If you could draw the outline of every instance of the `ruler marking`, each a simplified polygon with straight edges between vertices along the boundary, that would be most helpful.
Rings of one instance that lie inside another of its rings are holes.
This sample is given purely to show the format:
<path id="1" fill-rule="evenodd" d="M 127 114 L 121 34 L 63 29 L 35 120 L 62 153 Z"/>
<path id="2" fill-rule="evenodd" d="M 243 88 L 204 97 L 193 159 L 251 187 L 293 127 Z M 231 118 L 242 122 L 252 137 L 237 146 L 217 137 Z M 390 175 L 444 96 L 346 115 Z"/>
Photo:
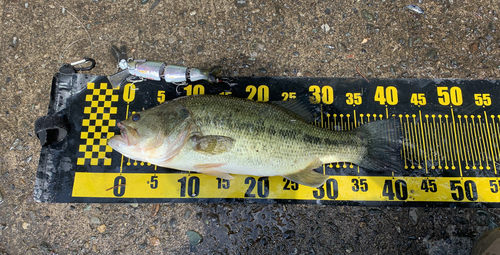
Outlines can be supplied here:
<path id="1" fill-rule="evenodd" d="M 357 119 L 356 110 L 353 111 L 354 119 L 354 128 L 357 128 Z"/>
<path id="2" fill-rule="evenodd" d="M 414 138 L 412 134 L 411 127 L 409 123 L 409 115 L 407 114 L 405 115 L 406 119 L 406 123 L 408 135 L 410 139 L 411 153 L 411 159 L 410 157 L 411 163 L 411 169 L 413 169 L 415 168 L 414 164 L 415 160 L 415 153 L 416 155 L 415 146 L 416 148 Z"/>
<path id="3" fill-rule="evenodd" d="M 409 143 L 408 142 L 409 147 L 409 151 L 408 154 L 410 161 L 411 165 L 407 166 L 410 168 L 413 168 L 414 146 L 414 145 L 411 134 L 410 129 L 408 122 L 408 115 L 405 115 L 406 119 L 405 126 L 405 133 L 408 137 Z"/>
<path id="4" fill-rule="evenodd" d="M 426 121 L 426 134 L 427 143 L 430 147 L 429 150 L 429 154 L 432 165 L 431 164 L 431 169 L 435 169 L 434 156 L 434 151 L 435 151 L 433 146 L 432 139 L 431 131 L 429 127 L 429 118 L 428 120 L 429 115 L 427 114 L 425 115 Z"/>
<path id="5" fill-rule="evenodd" d="M 478 122 L 480 129 L 478 132 L 480 132 L 481 141 L 482 147 L 482 152 L 484 160 L 486 165 L 486 169 L 488 169 L 489 165 L 488 153 L 487 146 L 487 138 L 486 134 L 484 130 L 484 121 L 479 121 L 483 118 L 482 117 L 481 115 L 478 115 L 478 117 L 481 116 L 481 119 L 478 119 Z"/>
<path id="6" fill-rule="evenodd" d="M 427 153 L 425 139 L 426 136 L 424 136 L 424 128 L 425 128 L 422 123 L 422 114 L 420 108 L 419 110 L 419 118 L 421 134 L 422 143 L 422 147 L 424 150 L 424 156 L 425 166 L 426 174 L 428 174 L 428 170 Z"/>
<path id="7" fill-rule="evenodd" d="M 494 117 L 496 116 L 492 115 L 492 122 L 493 128 L 495 132 L 495 137 L 494 141 L 496 146 L 495 145 L 495 150 L 496 160 L 494 164 L 496 168 L 496 162 L 499 158 L 500 157 L 500 153 L 499 151 L 500 149 L 498 145 L 498 138 L 499 140 L 498 131 L 498 123 L 495 123 Z"/>
<path id="8" fill-rule="evenodd" d="M 443 126 L 442 114 L 438 115 L 439 123 L 438 121 L 439 129 L 441 136 L 442 139 L 440 139 L 442 151 L 443 152 L 444 164 L 445 169 L 449 169 L 448 162 L 449 157 L 448 154 L 448 150 L 446 145 L 447 141 L 446 135 L 443 129 L 444 124 Z"/>
<path id="9" fill-rule="evenodd" d="M 486 111 L 484 111 L 486 127 L 487 130 L 486 131 L 488 135 L 488 142 L 490 151 L 490 155 L 495 175 L 496 173 L 495 155 L 495 153 L 494 155 L 492 140 L 491 135 L 491 131 L 490 129 L 491 125 L 488 121 L 488 117 L 486 113 Z"/>
<path id="10" fill-rule="evenodd" d="M 456 154 L 453 147 L 454 142 L 451 133 L 450 125 L 448 118 L 450 117 L 447 115 L 445 115 L 446 132 L 447 132 L 449 152 L 451 165 L 451 169 L 454 170 L 455 168 L 455 164 L 454 166 L 456 155 Z"/>
<path id="11" fill-rule="evenodd" d="M 438 144 L 439 136 L 438 138 L 438 133 L 439 133 L 436 127 L 436 123 L 435 116 L 433 113 L 432 118 L 433 124 L 432 122 L 433 127 L 432 132 L 433 130 L 433 138 L 437 154 L 436 153 L 437 157 L 438 169 L 441 169 L 441 155 L 440 148 Z"/>
<path id="12" fill-rule="evenodd" d="M 495 129 L 494 122 L 490 123 L 489 122 L 489 127 L 492 133 L 491 136 L 491 142 L 493 162 L 492 162 L 495 169 L 496 171 L 496 166 L 495 162 L 498 160 L 497 153 L 497 146 L 496 142 L 494 138 L 495 133 L 496 133 L 494 129 Z M 493 118 L 492 121 L 494 121 Z"/>
<path id="13" fill-rule="evenodd" d="M 407 156 L 408 158 L 407 152 L 406 154 L 408 144 L 406 143 L 405 145 L 406 137 L 403 137 L 402 141 L 403 143 L 403 148 L 402 146 L 403 154 L 403 158 L 405 166 L 405 169 L 408 169 L 407 160 Z M 400 126 L 402 134 L 405 134 L 403 121 L 402 116 L 402 114 L 399 114 L 400 124 Z"/>
<path id="14" fill-rule="evenodd" d="M 324 126 L 324 122 L 323 117 L 324 119 L 323 115 L 324 115 L 323 109 L 322 105 L 323 106 L 321 103 L 320 110 L 321 125 L 322 129 Z"/>
<path id="15" fill-rule="evenodd" d="M 464 133 L 463 129 L 462 116 L 460 115 L 458 115 L 459 123 L 457 124 L 459 128 L 460 137 L 459 142 L 460 140 L 460 148 L 462 151 L 461 156 L 462 154 L 462 160 L 465 162 L 466 166 L 466 167 L 464 168 L 469 169 L 469 165 L 468 160 L 469 154 L 465 151 L 467 147 L 466 142 L 464 138 Z"/>
<path id="16" fill-rule="evenodd" d="M 471 126 L 469 122 L 468 121 L 467 115 L 466 114 L 466 119 L 467 135 L 469 143 L 469 148 L 468 152 L 471 153 L 471 159 L 472 169 L 475 169 L 476 162 L 477 160 L 473 141 L 471 135 Z"/>
<path id="17" fill-rule="evenodd" d="M 466 133 L 469 147 L 468 148 L 468 152 L 471 156 L 471 161 L 472 169 L 475 169 L 476 167 L 476 157 L 475 152 L 474 145 L 472 141 L 470 128 L 470 124 L 468 121 L 468 115 L 465 115 L 464 118 L 465 118 L 466 130 L 467 128 Z"/>
<path id="18" fill-rule="evenodd" d="M 483 122 L 481 122 L 481 134 L 483 142 L 483 148 L 486 161 L 486 170 L 490 170 L 489 162 L 491 159 L 492 158 L 488 157 L 488 135 L 487 130 L 486 132 L 487 124 L 486 120 L 485 118 Z M 486 129 L 485 127 L 486 124 Z M 481 116 L 480 114 L 479 116 Z"/>
<path id="19" fill-rule="evenodd" d="M 417 168 L 420 169 L 421 169 L 421 151 L 419 135 L 418 128 L 415 118 L 416 118 L 416 115 L 414 113 L 412 116 L 413 123 L 413 127 L 414 135 L 416 140 L 417 148 L 417 154 L 418 164 Z"/>
<path id="20" fill-rule="evenodd" d="M 483 165 L 486 160 L 486 159 L 482 150 L 482 138 L 481 133 L 480 118 L 478 118 L 477 121 L 477 123 L 474 123 L 475 128 L 476 140 L 478 147 L 478 153 L 480 161 L 480 170 L 484 169 L 484 167 Z M 475 116 L 476 118 L 478 117 L 476 116 Z"/>
<path id="21" fill-rule="evenodd" d="M 457 122 L 456 124 L 453 108 L 452 108 L 450 109 L 451 113 L 453 128 L 455 144 L 456 147 L 455 150 L 457 154 L 457 163 L 459 167 L 460 172 L 460 176 L 463 176 L 462 171 L 462 164 L 460 161 L 460 153 L 459 140 L 457 137 L 457 127 L 456 129 Z"/>
<path id="22" fill-rule="evenodd" d="M 483 151 L 482 142 L 481 127 L 480 122 L 480 118 L 477 118 L 477 123 L 474 123 L 474 129 L 476 136 L 476 140 L 475 138 L 478 148 L 478 153 L 480 161 L 480 167 L 481 171 L 484 167 L 482 166 L 485 161 L 484 155 L 482 149 Z M 477 117 L 476 115 L 475 118 Z"/>
<path id="23" fill-rule="evenodd" d="M 437 142 L 440 153 L 440 161 L 441 161 L 443 165 L 440 166 L 440 169 L 445 168 L 446 170 L 447 166 L 446 157 L 446 152 L 444 149 L 443 145 L 444 139 L 445 139 L 441 128 L 442 128 L 441 123 L 441 115 L 438 115 L 437 128 L 438 126 L 437 133 L 438 137 Z"/>
<path id="24" fill-rule="evenodd" d="M 493 135 L 492 140 L 492 144 L 494 151 L 493 150 L 494 158 L 494 164 L 496 168 L 496 165 L 495 163 L 498 159 L 498 143 L 497 141 L 498 135 L 496 127 L 495 118 L 494 120 L 495 116 L 493 115 L 491 115 L 491 121 L 490 125 Z"/>
<path id="25" fill-rule="evenodd" d="M 471 124 L 472 128 L 471 128 L 473 139 L 474 144 L 475 146 L 474 150 L 477 156 L 477 158 L 479 165 L 479 169 L 482 169 L 482 160 L 479 149 L 478 142 L 477 127 L 475 121 L 474 122 L 475 116 L 473 115 L 471 115 Z M 474 168 L 472 169 L 478 169 L 476 168 L 478 167 Z"/>

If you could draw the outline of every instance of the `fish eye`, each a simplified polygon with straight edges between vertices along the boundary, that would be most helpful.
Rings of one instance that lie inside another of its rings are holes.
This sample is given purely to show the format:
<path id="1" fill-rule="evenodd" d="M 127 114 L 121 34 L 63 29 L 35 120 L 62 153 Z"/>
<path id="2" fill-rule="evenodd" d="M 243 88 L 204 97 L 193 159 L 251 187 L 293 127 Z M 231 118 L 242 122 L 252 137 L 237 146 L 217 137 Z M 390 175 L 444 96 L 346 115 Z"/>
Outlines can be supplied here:
<path id="1" fill-rule="evenodd" d="M 133 116 L 131 117 L 133 121 L 138 121 L 140 119 L 140 115 L 138 114 L 133 114 L 135 115 L 131 115 Z"/>

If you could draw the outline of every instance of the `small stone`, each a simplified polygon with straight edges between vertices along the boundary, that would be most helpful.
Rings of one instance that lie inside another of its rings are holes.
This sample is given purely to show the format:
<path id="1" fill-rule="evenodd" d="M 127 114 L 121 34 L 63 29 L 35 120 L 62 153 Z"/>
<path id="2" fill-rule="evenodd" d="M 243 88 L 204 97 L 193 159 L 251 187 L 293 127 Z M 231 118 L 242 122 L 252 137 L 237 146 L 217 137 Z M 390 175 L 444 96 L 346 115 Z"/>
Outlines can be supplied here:
<path id="1" fill-rule="evenodd" d="M 359 227 L 362 228 L 366 227 L 367 226 L 366 222 L 362 222 L 364 221 L 360 222 L 359 223 Z"/>
<path id="2" fill-rule="evenodd" d="M 236 0 L 235 3 L 235 4 L 237 8 L 241 8 L 247 6 L 247 2 L 244 0 Z"/>
<path id="3" fill-rule="evenodd" d="M 473 43 L 469 45 L 469 50 L 471 54 L 473 54 L 477 52 L 478 50 L 478 45 L 477 43 Z"/>
<path id="4" fill-rule="evenodd" d="M 309 71 L 305 71 L 302 76 L 305 77 L 314 77 L 314 74 L 313 73 Z"/>
<path id="5" fill-rule="evenodd" d="M 92 224 L 97 224 L 95 225 L 101 224 L 101 223 L 100 219 L 94 216 L 92 216 L 90 220 L 91 225 Z"/>
<path id="6" fill-rule="evenodd" d="M 416 209 L 415 208 L 411 208 L 409 212 L 409 217 L 412 221 L 413 225 L 417 225 L 418 221 L 418 216 L 416 212 Z"/>
<path id="7" fill-rule="evenodd" d="M 46 220 L 50 220 L 50 216 L 45 216 L 44 219 Z"/>
<path id="8" fill-rule="evenodd" d="M 143 5 L 147 3 L 148 3 L 149 0 L 141 0 L 141 4 L 143 4 Z"/>
<path id="9" fill-rule="evenodd" d="M 102 233 L 106 230 L 106 226 L 107 225 L 104 224 L 100 225 L 98 228 L 97 226 L 97 230 L 101 233 Z"/>
<path id="10" fill-rule="evenodd" d="M 264 74 L 268 72 L 267 71 L 265 68 L 260 68 L 257 70 Z"/>
<path id="11" fill-rule="evenodd" d="M 260 242 L 261 245 L 266 246 L 268 243 L 267 239 L 265 237 L 261 239 Z"/>
<path id="12" fill-rule="evenodd" d="M 52 253 L 52 248 L 50 244 L 46 242 L 42 242 L 39 247 L 40 247 L 41 251 L 43 251 L 45 253 Z"/>
<path id="13" fill-rule="evenodd" d="M 330 8 L 326 8 L 325 10 L 325 14 L 329 15 L 330 13 L 331 15 L 331 9 Z"/>
<path id="14" fill-rule="evenodd" d="M 437 57 L 437 49 L 433 48 L 431 49 L 427 52 L 425 56 L 430 59 L 436 59 Z"/>
<path id="15" fill-rule="evenodd" d="M 203 238 L 199 233 L 189 230 L 191 231 L 187 231 L 187 234 L 189 239 L 190 245 L 194 246 L 200 244 L 202 241 L 203 243 Z"/>
<path id="16" fill-rule="evenodd" d="M 339 42 L 337 46 L 340 51 L 343 52 L 347 51 L 347 46 L 343 43 Z"/>
<path id="17" fill-rule="evenodd" d="M 153 225 L 149 227 L 151 231 L 153 231 L 157 228 Z"/>
<path id="18" fill-rule="evenodd" d="M 295 235 L 295 231 L 293 230 L 288 230 L 284 232 L 283 237 L 286 239 L 290 239 L 294 237 Z"/>
<path id="19" fill-rule="evenodd" d="M 299 52 L 293 52 L 294 57 L 295 56 L 299 56 L 300 55 Z"/>
<path id="20" fill-rule="evenodd" d="M 361 15 L 365 20 L 369 21 L 369 22 L 374 20 L 374 15 L 367 10 L 365 9 L 364 9 L 361 11 Z"/>
<path id="21" fill-rule="evenodd" d="M 191 216 L 192 212 L 190 209 L 187 209 L 184 215 L 184 219 L 187 219 Z"/>
<path id="22" fill-rule="evenodd" d="M 169 223 L 170 227 L 175 228 L 177 223 L 177 222 L 176 218 L 172 218 Z"/>
<path id="23" fill-rule="evenodd" d="M 22 224 L 22 228 L 26 230 L 28 228 L 29 224 L 30 223 L 24 222 Z"/>
<path id="24" fill-rule="evenodd" d="M 161 241 L 158 237 L 151 237 L 149 240 L 151 245 L 155 247 L 159 245 L 160 245 Z"/>
<path id="25" fill-rule="evenodd" d="M 198 46 L 197 48 L 197 52 L 198 54 L 202 53 L 203 49 L 204 49 L 203 46 Z"/>
<path id="26" fill-rule="evenodd" d="M 22 150 L 23 146 L 22 148 L 22 140 L 18 139 L 15 139 L 14 143 L 12 145 L 9 150 L 13 150 L 15 148 L 19 150 Z"/>
<path id="27" fill-rule="evenodd" d="M 321 25 L 321 29 L 325 32 L 329 32 L 330 30 L 330 26 L 329 25 L 325 23 L 326 24 Z"/>
<path id="28" fill-rule="evenodd" d="M 92 208 L 91 205 L 88 205 L 84 207 L 83 210 L 84 211 L 88 211 Z"/>
<path id="29" fill-rule="evenodd" d="M 138 207 L 138 203 L 130 203 L 130 206 L 134 208 L 137 208 Z"/>

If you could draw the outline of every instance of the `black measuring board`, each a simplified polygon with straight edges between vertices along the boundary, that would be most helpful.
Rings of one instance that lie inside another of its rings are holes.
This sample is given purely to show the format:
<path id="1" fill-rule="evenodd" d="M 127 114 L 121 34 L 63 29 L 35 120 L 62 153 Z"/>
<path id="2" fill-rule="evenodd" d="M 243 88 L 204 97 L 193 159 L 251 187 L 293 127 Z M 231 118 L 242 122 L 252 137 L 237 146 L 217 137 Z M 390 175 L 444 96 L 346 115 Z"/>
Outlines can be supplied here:
<path id="1" fill-rule="evenodd" d="M 392 205 L 433 206 L 498 207 L 500 203 L 500 164 L 500 81 L 473 80 L 371 79 L 369 83 L 361 79 L 328 78 L 242 77 L 234 78 L 231 85 L 221 84 L 196 83 L 180 86 L 160 81 L 147 81 L 126 84 L 113 89 L 106 77 L 80 74 L 56 74 L 53 80 L 49 114 L 65 116 L 70 123 L 70 132 L 62 142 L 42 147 L 34 195 L 38 202 L 109 202 L 113 203 L 134 202 L 209 202 L 345 204 L 379 206 Z M 315 119 L 312 124 L 336 131 L 353 129 L 368 122 L 391 118 L 399 122 L 404 136 L 401 158 L 406 163 L 399 173 L 386 173 L 370 172 L 350 163 L 325 164 L 316 171 L 332 176 L 322 187 L 313 188 L 297 184 L 280 177 L 263 177 L 234 175 L 235 179 L 230 181 L 211 176 L 168 169 L 129 159 L 114 151 L 106 144 L 108 139 L 120 132 L 115 124 L 137 111 L 141 111 L 177 97 L 198 94 L 219 94 L 263 101 L 303 100 L 310 105 L 311 114 Z"/>

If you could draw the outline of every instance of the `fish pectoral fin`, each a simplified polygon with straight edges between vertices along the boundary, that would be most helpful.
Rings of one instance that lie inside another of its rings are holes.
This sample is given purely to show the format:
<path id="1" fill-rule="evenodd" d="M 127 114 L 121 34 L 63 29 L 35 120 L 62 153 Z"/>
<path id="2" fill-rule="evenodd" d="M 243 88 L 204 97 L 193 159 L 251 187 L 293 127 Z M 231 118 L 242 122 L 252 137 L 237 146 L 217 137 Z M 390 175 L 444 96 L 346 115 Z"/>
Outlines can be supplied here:
<path id="1" fill-rule="evenodd" d="M 207 136 L 194 136 L 191 138 L 194 143 L 194 150 L 204 153 L 214 155 L 222 153 L 230 150 L 233 146 L 235 140 L 233 138 L 225 136 L 209 135 Z"/>
<path id="2" fill-rule="evenodd" d="M 199 171 L 197 172 L 209 175 L 218 177 L 224 179 L 229 180 L 234 179 L 231 175 L 225 172 L 220 171 L 215 168 L 225 165 L 224 163 L 214 163 L 212 164 L 198 164 L 193 167 L 197 168 Z"/>
<path id="3" fill-rule="evenodd" d="M 298 172 L 291 174 L 282 176 L 292 181 L 300 184 L 317 188 L 318 187 L 325 183 L 329 176 L 318 173 L 312 170 L 317 168 L 322 165 L 322 163 L 317 157 L 309 166 L 302 170 Z"/>

